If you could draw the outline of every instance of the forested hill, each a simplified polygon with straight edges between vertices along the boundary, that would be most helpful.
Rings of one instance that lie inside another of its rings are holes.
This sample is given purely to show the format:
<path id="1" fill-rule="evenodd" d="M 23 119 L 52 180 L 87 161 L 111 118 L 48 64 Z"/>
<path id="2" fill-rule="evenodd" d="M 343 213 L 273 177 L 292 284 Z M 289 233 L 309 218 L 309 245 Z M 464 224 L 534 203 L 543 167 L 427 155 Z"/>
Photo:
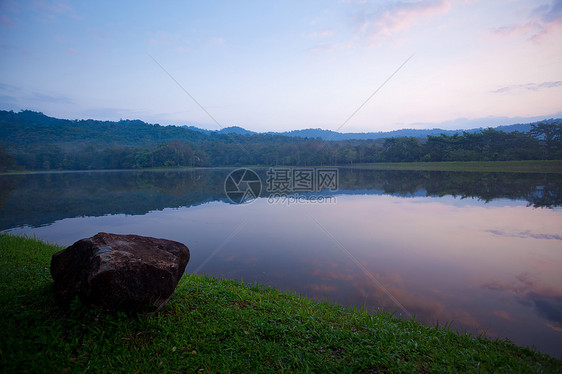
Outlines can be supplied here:
<path id="1" fill-rule="evenodd" d="M 4 111 L 0 111 L 0 139 L 7 145 L 28 145 L 38 143 L 56 144 L 64 147 L 69 146 L 73 147 L 85 144 L 93 144 L 106 147 L 114 145 L 127 146 L 155 145 L 175 139 L 193 142 L 209 138 L 206 134 L 183 127 L 152 125 L 139 120 L 122 120 L 117 122 L 90 120 L 70 120 L 53 118 L 40 113 L 25 110 L 18 113 Z"/>
<path id="2" fill-rule="evenodd" d="M 491 128 L 452 134 L 428 135 L 424 138 L 409 136 L 390 137 L 383 139 L 371 139 L 325 140 L 318 137 L 307 138 L 275 134 L 256 134 L 237 127 L 226 128 L 220 131 L 208 131 L 184 127 L 151 125 L 138 120 L 122 120 L 118 122 L 56 119 L 31 111 L 14 112 L 0 111 L 0 170 L 77 170 L 193 166 L 288 165 L 335 165 L 374 162 L 521 160 L 544 159 L 562 159 L 562 120 L 551 120 L 529 125 L 531 131 L 525 132 L 516 131 L 506 132 Z"/>
<path id="3" fill-rule="evenodd" d="M 314 129 L 313 128 L 280 132 L 268 132 L 267 134 L 306 138 L 318 138 L 324 140 L 336 141 L 343 140 L 368 140 L 392 138 L 405 137 L 425 138 L 428 136 L 438 136 L 442 134 L 453 136 L 456 134 L 460 135 L 463 133 L 477 133 L 483 130 L 484 127 L 461 130 L 448 130 L 439 128 L 425 129 L 403 129 L 390 131 L 349 133 L 345 133 L 322 129 L 318 128 Z M 533 124 L 544 123 L 555 123 L 561 119 L 546 119 L 543 121 L 520 124 L 505 125 L 494 127 L 495 130 L 506 132 L 529 132 Z M 258 134 L 237 126 L 233 126 L 222 129 L 217 132 L 222 134 L 231 133 L 245 135 Z M 213 133 L 214 131 L 201 129 L 190 125 L 188 128 L 197 131 L 207 133 Z"/>
<path id="4" fill-rule="evenodd" d="M 278 134 L 297 137 L 320 138 L 326 140 L 350 140 L 354 139 L 358 140 L 379 139 L 405 137 L 425 138 L 428 136 L 438 136 L 442 134 L 453 136 L 456 134 L 469 133 L 475 133 L 480 132 L 483 128 L 476 128 L 464 130 L 449 130 L 437 128 L 431 129 L 403 129 L 384 132 L 345 133 L 342 133 L 329 130 L 319 129 L 313 129 L 295 130 Z M 532 124 L 515 124 L 495 127 L 496 130 L 506 132 L 527 132 L 531 130 Z M 549 123 L 553 123 L 558 120 L 553 119 L 549 119 L 542 122 Z"/>
<path id="5" fill-rule="evenodd" d="M 26 145 L 37 143 L 45 143 L 56 144 L 64 148 L 87 144 L 94 144 L 98 147 L 116 146 L 137 146 L 156 145 L 173 140 L 192 142 L 208 140 L 213 137 L 224 135 L 260 135 L 256 133 L 237 126 L 227 127 L 217 131 L 206 130 L 191 126 L 161 126 L 157 124 L 149 124 L 139 120 L 101 121 L 89 119 L 85 120 L 73 120 L 59 119 L 47 116 L 42 113 L 25 110 L 18 113 L 0 110 L 0 138 L 5 144 Z M 438 136 L 442 134 L 452 136 L 464 133 L 477 133 L 483 129 L 453 130 L 437 129 L 404 129 L 385 132 L 343 133 L 321 129 L 305 129 L 278 133 L 274 132 L 265 133 L 261 135 L 282 136 L 304 138 L 316 138 L 335 141 L 344 140 L 366 140 L 405 137 L 425 138 L 429 136 Z M 495 127 L 496 130 L 506 132 L 527 132 L 531 130 L 532 124 L 515 124 L 513 125 Z M 542 123 L 555 123 L 561 120 L 549 119 Z"/>

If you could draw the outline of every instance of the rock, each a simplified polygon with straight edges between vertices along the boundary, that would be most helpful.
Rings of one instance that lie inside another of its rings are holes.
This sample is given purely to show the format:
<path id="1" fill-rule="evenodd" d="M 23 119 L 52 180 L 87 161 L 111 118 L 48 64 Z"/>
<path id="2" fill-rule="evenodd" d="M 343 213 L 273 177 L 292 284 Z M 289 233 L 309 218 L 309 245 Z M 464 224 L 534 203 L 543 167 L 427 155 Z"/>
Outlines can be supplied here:
<path id="1" fill-rule="evenodd" d="M 163 239 L 133 235 L 122 235 L 106 233 L 99 233 L 93 237 L 79 240 L 71 246 L 53 255 L 50 268 L 54 283 L 55 294 L 60 303 L 67 304 L 78 295 L 84 303 L 98 306 L 112 312 L 120 311 L 131 313 L 159 311 L 166 305 L 183 274 L 190 257 L 188 248 L 179 242 Z"/>

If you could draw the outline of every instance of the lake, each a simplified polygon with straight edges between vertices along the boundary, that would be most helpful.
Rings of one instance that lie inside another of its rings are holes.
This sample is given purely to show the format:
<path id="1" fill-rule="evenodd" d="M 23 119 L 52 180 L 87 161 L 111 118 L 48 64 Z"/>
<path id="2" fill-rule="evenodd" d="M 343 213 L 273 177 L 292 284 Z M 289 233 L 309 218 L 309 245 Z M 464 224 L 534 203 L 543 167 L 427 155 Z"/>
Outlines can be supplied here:
<path id="1" fill-rule="evenodd" d="M 385 310 L 434 324 L 452 323 L 452 328 L 474 334 L 505 338 L 560 358 L 562 351 L 562 174 L 546 174 L 388 171 L 361 170 L 351 168 L 327 169 L 335 179 L 322 179 L 316 168 L 303 170 L 313 179 L 293 180 L 292 189 L 282 190 L 283 172 L 265 169 L 251 169 L 252 174 L 230 174 L 234 168 L 196 170 L 67 172 L 0 176 L 0 230 L 16 234 L 36 235 L 40 239 L 65 246 L 100 232 L 147 235 L 179 241 L 190 247 L 191 259 L 185 271 L 261 284 L 348 306 Z M 259 185 L 260 191 L 242 202 L 231 194 L 233 177 L 235 186 L 246 188 Z M 247 178 L 257 174 L 258 179 Z"/>

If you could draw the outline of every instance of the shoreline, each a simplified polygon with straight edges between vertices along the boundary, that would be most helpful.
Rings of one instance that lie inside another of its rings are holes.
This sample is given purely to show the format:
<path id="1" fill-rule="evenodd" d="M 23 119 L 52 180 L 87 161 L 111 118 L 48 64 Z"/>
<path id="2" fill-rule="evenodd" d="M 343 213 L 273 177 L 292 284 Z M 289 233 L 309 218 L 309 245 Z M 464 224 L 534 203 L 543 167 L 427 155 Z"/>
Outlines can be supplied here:
<path id="1" fill-rule="evenodd" d="M 302 296 L 284 293 L 264 286 L 189 274 L 182 278 L 167 307 L 161 313 L 135 316 L 105 314 L 94 308 L 86 307 L 76 300 L 67 311 L 54 304 L 49 266 L 51 255 L 62 248 L 31 238 L 0 234 L 0 298 L 4 314 L 0 320 L 0 368 L 4 372 L 30 371 L 107 372 L 209 372 L 240 371 L 275 372 L 294 371 L 363 372 L 410 371 L 433 372 L 470 371 L 477 367 L 484 372 L 551 372 L 562 371 L 562 361 L 527 348 L 517 346 L 507 340 L 497 340 L 455 332 L 449 326 L 429 326 L 411 319 L 404 320 L 384 312 L 371 312 L 308 299 Z"/>
<path id="2" fill-rule="evenodd" d="M 284 165 L 269 166 L 265 165 L 233 166 L 190 167 L 188 166 L 159 168 L 113 169 L 71 170 L 41 170 L 9 171 L 0 172 L 0 176 L 7 175 L 50 174 L 77 173 L 146 172 L 150 171 L 155 172 L 207 170 L 211 169 L 215 170 L 226 169 L 228 170 L 240 168 L 260 169 L 272 167 L 275 168 L 306 168 L 314 167 L 319 168 L 343 168 L 377 170 L 431 171 L 470 172 L 491 172 L 524 173 L 562 173 L 562 160 L 525 160 L 521 161 L 455 161 L 433 162 L 402 162 L 390 163 L 386 162 L 376 163 L 341 164 L 337 165 L 308 165 L 304 166 Z"/>

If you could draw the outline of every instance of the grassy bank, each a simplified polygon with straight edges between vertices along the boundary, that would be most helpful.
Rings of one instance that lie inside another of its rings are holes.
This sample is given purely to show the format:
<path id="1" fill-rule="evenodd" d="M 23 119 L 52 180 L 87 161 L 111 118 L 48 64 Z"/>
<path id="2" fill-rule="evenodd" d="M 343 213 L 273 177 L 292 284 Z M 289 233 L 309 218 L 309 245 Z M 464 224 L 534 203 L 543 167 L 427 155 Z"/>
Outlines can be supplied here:
<path id="1" fill-rule="evenodd" d="M 443 162 L 411 162 L 389 163 L 378 163 L 362 164 L 342 166 L 343 167 L 349 167 L 376 170 L 408 170 L 431 171 L 456 171 L 479 172 L 511 172 L 534 173 L 562 173 L 562 160 L 528 160 L 526 161 L 465 161 Z"/>
<path id="2" fill-rule="evenodd" d="M 445 328 L 428 327 L 411 320 L 403 321 L 384 313 L 371 314 L 313 301 L 295 295 L 283 294 L 269 288 L 207 277 L 185 275 L 166 309 L 161 314 L 132 317 L 124 315 L 105 315 L 74 302 L 69 310 L 61 310 L 54 304 L 49 266 L 51 255 L 60 248 L 31 239 L 0 234 L 0 362 L 0 372 L 100 373 L 105 372 L 140 373 L 245 372 L 353 372 L 364 373 L 399 372 L 562 372 L 561 361 L 503 341 L 491 341 L 485 338 L 458 334 Z"/>

